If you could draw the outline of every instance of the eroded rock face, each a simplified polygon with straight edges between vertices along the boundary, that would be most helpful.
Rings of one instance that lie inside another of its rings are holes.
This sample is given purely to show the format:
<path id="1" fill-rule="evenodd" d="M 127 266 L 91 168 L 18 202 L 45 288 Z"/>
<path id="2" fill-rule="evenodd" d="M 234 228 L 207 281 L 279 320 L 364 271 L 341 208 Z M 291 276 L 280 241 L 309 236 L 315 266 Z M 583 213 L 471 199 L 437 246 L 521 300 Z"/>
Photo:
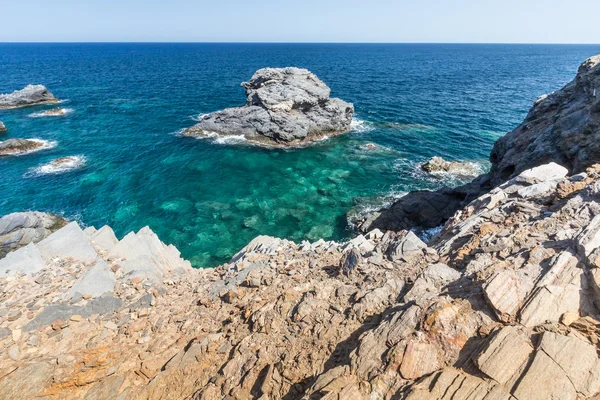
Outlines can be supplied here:
<path id="1" fill-rule="evenodd" d="M 46 104 L 52 104 L 60 101 L 42 85 L 27 85 L 24 89 L 15 91 L 9 94 L 0 94 L 0 109 L 4 109 L 17 108 L 35 105 Z"/>
<path id="2" fill-rule="evenodd" d="M 567 168 L 573 173 L 581 172 L 600 159 L 600 55 L 589 58 L 581 65 L 574 80 L 561 89 L 549 95 L 544 95 L 537 100 L 522 124 L 496 142 L 490 156 L 492 164 L 490 175 L 491 183 L 496 186 L 527 169 L 553 161 Z"/>
<path id="3" fill-rule="evenodd" d="M 206 115 L 197 125 L 186 130 L 184 134 L 191 136 L 208 136 L 212 134 L 241 136 L 254 143 L 269 146 L 301 146 L 326 136 L 343 133 L 349 130 L 354 110 L 353 105 L 336 98 L 330 98 L 330 88 L 307 69 L 291 68 L 266 68 L 258 70 L 249 81 L 242 84 L 246 91 L 247 102 L 245 106 L 227 109 Z"/>

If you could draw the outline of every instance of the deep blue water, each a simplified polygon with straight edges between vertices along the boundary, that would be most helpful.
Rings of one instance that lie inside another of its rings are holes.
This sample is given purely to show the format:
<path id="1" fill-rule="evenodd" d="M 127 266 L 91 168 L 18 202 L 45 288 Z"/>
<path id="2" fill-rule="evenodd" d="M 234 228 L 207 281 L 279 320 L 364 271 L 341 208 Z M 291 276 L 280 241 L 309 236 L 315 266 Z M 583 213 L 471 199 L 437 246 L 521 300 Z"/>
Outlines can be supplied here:
<path id="1" fill-rule="evenodd" d="M 0 118 L 10 130 L 0 138 L 23 137 L 57 141 L 56 148 L 24 156 L 0 159 L 0 215 L 20 210 L 39 210 L 59 213 L 88 225 L 111 225 L 119 236 L 148 224 L 165 242 L 174 243 L 195 266 L 212 266 L 224 261 L 259 233 L 296 239 L 341 239 L 352 234 L 346 229 L 345 214 L 352 207 L 365 208 L 374 198 L 396 195 L 409 190 L 455 183 L 428 177 L 417 171 L 417 164 L 434 155 L 475 162 L 485 168 L 493 142 L 520 122 L 538 95 L 556 90 L 572 79 L 581 61 L 600 52 L 600 46 L 504 45 L 277 44 L 0 44 L 0 92 L 10 92 L 31 83 L 44 84 L 74 112 L 60 118 L 32 118 L 30 114 L 54 107 L 48 106 L 0 111 Z M 269 150 L 180 137 L 176 132 L 191 125 L 197 115 L 244 103 L 244 92 L 239 84 L 264 66 L 299 66 L 312 70 L 331 87 L 333 95 L 355 103 L 357 120 L 364 121 L 354 132 L 302 150 Z M 84 155 L 88 163 L 82 169 L 58 175 L 36 175 L 35 168 L 59 156 Z M 377 143 L 377 151 L 360 148 L 365 143 Z"/>

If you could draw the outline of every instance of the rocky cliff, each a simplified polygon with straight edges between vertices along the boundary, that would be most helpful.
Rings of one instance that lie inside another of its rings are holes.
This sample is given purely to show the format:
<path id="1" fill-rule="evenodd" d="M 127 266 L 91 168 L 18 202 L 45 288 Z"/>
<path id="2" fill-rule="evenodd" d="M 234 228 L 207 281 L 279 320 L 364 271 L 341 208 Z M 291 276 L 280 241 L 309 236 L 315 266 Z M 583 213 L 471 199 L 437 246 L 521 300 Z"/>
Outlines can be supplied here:
<path id="1" fill-rule="evenodd" d="M 249 81 L 241 84 L 246 90 L 246 104 L 241 107 L 231 108 L 205 115 L 198 124 L 184 131 L 186 136 L 208 137 L 212 135 L 241 136 L 253 143 L 265 146 L 302 146 L 325 136 L 335 135 L 349 131 L 354 110 L 353 105 L 336 98 L 330 98 L 330 88 L 315 75 L 306 69 L 291 68 L 266 68 L 258 70 Z"/>
<path id="2" fill-rule="evenodd" d="M 272 237 L 258 236 L 227 263 L 214 269 L 193 270 L 174 247 L 163 244 L 148 227 L 117 240 L 110 227 L 82 229 L 74 222 L 29 241 L 19 241 L 0 263 L 0 398 L 99 399 L 477 399 L 533 400 L 538 399 L 595 399 L 600 392 L 600 164 L 566 164 L 548 162 L 517 172 L 485 193 L 471 192 L 472 199 L 449 217 L 441 232 L 426 244 L 409 230 L 386 231 L 375 229 L 348 242 L 295 243 Z M 27 227 L 26 218 L 5 217 L 4 231 L 17 232 Z"/>
<path id="3" fill-rule="evenodd" d="M 442 224 L 459 209 L 479 195 L 528 169 L 551 162 L 557 163 L 568 168 L 570 172 L 577 173 L 600 160 L 600 55 L 587 59 L 579 68 L 575 79 L 563 88 L 549 95 L 544 95 L 536 101 L 522 124 L 496 142 L 490 155 L 491 167 L 489 174 L 481 175 L 470 184 L 455 188 L 444 188 L 437 191 L 425 191 L 413 192 L 397 201 L 390 207 L 370 214 L 360 220 L 349 220 L 350 224 L 365 232 L 375 228 L 397 230 L 417 227 L 432 228 Z"/>

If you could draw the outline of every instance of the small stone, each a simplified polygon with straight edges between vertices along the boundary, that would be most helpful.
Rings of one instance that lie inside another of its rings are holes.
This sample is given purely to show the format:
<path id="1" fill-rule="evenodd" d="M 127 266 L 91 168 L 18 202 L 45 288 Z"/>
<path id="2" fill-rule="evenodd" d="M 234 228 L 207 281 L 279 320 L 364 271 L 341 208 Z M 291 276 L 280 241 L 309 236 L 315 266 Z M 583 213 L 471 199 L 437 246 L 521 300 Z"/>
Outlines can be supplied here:
<path id="1" fill-rule="evenodd" d="M 352 248 L 345 252 L 340 260 L 340 273 L 346 276 L 350 276 L 357 266 L 361 263 L 362 259 L 361 253 L 357 248 Z"/>
<path id="2" fill-rule="evenodd" d="M 20 352 L 19 347 L 16 343 L 15 345 L 11 346 L 9 350 L 8 351 L 8 355 L 11 360 L 15 361 L 19 360 Z"/>
<path id="3" fill-rule="evenodd" d="M 80 315 L 74 315 L 70 317 L 70 320 L 75 322 L 79 322 L 83 320 L 83 317 Z"/>
<path id="4" fill-rule="evenodd" d="M 12 331 L 12 338 L 14 342 L 16 342 L 21 338 L 22 332 L 20 329 L 16 329 Z"/>
<path id="5" fill-rule="evenodd" d="M 20 310 L 10 310 L 7 316 L 7 320 L 8 322 L 12 322 L 17 320 L 21 317 L 22 313 Z"/>
<path id="6" fill-rule="evenodd" d="M 56 321 L 52 322 L 51 326 L 54 331 L 57 331 L 62 329 L 64 323 L 63 321 L 59 319 L 60 320 L 54 320 Z"/>

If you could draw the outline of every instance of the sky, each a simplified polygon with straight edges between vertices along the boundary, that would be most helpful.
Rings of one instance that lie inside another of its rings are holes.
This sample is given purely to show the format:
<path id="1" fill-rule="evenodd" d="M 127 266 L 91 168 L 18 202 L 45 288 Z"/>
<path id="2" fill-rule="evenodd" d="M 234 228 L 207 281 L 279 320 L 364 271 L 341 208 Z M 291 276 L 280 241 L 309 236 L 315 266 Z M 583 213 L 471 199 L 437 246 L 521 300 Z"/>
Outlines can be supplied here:
<path id="1" fill-rule="evenodd" d="M 0 42 L 364 42 L 491 43 L 600 43 L 600 0 L 456 0 L 452 1 L 430 0 L 153 0 L 42 0 L 12 1 L 6 0 L 0 7 Z"/>

